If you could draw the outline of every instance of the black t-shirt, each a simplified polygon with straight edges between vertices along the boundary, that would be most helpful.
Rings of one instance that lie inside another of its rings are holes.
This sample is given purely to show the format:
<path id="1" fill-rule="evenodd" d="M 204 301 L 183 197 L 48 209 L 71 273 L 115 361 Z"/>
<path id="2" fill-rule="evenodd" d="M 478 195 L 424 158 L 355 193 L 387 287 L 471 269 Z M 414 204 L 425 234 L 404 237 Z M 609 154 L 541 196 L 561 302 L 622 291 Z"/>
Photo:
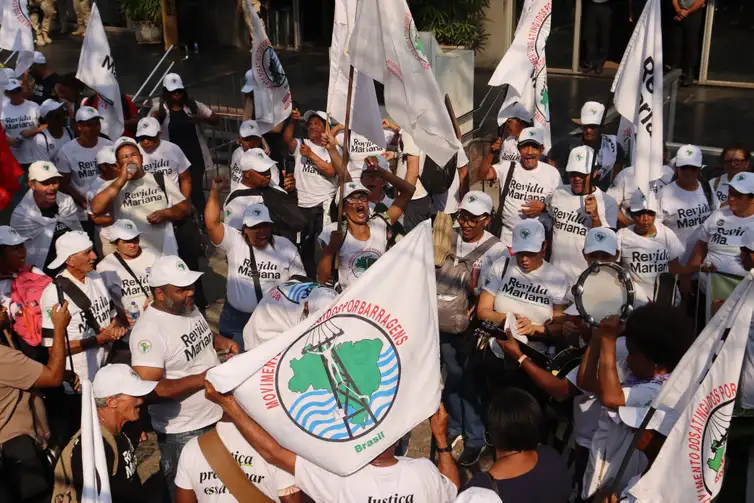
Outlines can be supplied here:
<path id="1" fill-rule="evenodd" d="M 116 473 L 112 476 L 112 469 L 115 457 L 110 445 L 103 437 L 112 499 L 112 503 L 143 503 L 147 497 L 137 471 L 137 461 L 133 447 L 127 436 L 122 434 L 114 435 L 118 452 L 118 464 Z M 83 482 L 83 476 L 80 437 L 76 441 L 72 453 L 71 465 L 72 477 L 78 496 L 78 500 L 81 501 Z"/>
<path id="2" fill-rule="evenodd" d="M 49 263 L 53 261 L 56 257 L 55 244 L 58 238 L 67 232 L 71 231 L 71 229 L 61 222 L 57 222 L 56 225 L 44 265 L 43 270 L 49 276 L 54 277 L 56 272 L 56 271 L 48 268 Z M 55 204 L 47 208 L 40 208 L 42 215 L 47 218 L 55 218 L 59 212 L 59 208 L 57 204 Z"/>
<path id="3" fill-rule="evenodd" d="M 565 462 L 559 454 L 551 446 L 540 446 L 537 450 L 539 457 L 537 463 L 533 469 L 526 473 L 515 478 L 503 480 L 496 480 L 498 493 L 504 503 L 568 503 L 572 488 L 572 480 Z M 465 486 L 464 490 L 470 487 L 478 487 L 491 489 L 491 480 L 487 474 L 480 472 L 475 472 Z"/>
<path id="4" fill-rule="evenodd" d="M 32 90 L 32 95 L 31 100 L 40 105 L 48 98 L 53 98 L 54 92 L 54 85 L 58 82 L 59 78 L 58 74 L 52 73 L 43 79 L 35 80 Z"/>

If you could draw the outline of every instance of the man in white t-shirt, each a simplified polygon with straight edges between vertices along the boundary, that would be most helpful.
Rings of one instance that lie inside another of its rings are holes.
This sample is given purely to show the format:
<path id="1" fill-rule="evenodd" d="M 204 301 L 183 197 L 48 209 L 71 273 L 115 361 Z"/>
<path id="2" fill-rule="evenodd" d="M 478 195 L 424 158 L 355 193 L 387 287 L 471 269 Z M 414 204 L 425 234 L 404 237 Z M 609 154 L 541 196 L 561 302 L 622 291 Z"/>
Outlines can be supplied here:
<path id="1" fill-rule="evenodd" d="M 235 149 L 231 157 L 230 166 L 230 192 L 241 186 L 241 179 L 243 171 L 240 165 L 241 158 L 244 153 L 255 148 L 261 148 L 266 155 L 270 156 L 270 149 L 263 137 L 256 121 L 252 120 L 246 120 L 240 124 L 238 139 L 239 147 Z M 276 185 L 280 185 L 280 174 L 276 165 L 271 168 L 271 179 Z"/>
<path id="2" fill-rule="evenodd" d="M 365 160 L 369 157 L 374 156 L 380 156 L 386 149 L 354 131 L 350 131 L 349 138 L 350 145 L 349 154 L 349 161 L 347 169 L 352 181 L 359 181 L 363 170 Z M 343 130 L 346 127 L 342 124 L 338 124 L 331 129 L 330 134 L 336 138 L 341 150 L 344 150 L 345 135 Z M 384 131 L 386 142 L 394 133 L 389 129 Z"/>
<path id="3" fill-rule="evenodd" d="M 750 171 L 750 160 L 751 154 L 746 145 L 734 143 L 725 147 L 720 157 L 725 173 L 718 177 L 712 179 L 708 182 L 712 190 L 713 204 L 713 209 L 718 209 L 726 204 L 728 196 L 728 190 L 729 182 L 738 173 Z"/>
<path id="4" fill-rule="evenodd" d="M 406 213 L 401 221 L 406 232 L 410 232 L 418 224 L 430 218 L 432 210 L 432 199 L 420 179 L 423 172 L 426 155 L 418 146 L 410 135 L 397 126 L 393 126 L 396 135 L 400 135 L 400 147 L 397 164 L 396 175 L 415 187 L 412 197 L 406 209 Z"/>
<path id="5" fill-rule="evenodd" d="M 591 171 L 594 152 L 590 147 L 582 145 L 573 149 L 569 156 L 566 171 L 569 177 L 569 185 L 560 185 L 547 200 L 547 210 L 553 220 L 551 264 L 568 275 L 570 283 L 574 284 L 587 265 L 582 253 L 585 238 L 589 229 L 599 227 L 616 228 L 618 208 L 616 200 L 591 183 Z M 588 185 L 593 192 L 585 194 Z"/>
<path id="6" fill-rule="evenodd" d="M 13 154 L 19 164 L 26 165 L 34 161 L 34 144 L 32 139 L 39 131 L 40 108 L 38 104 L 24 98 L 21 81 L 12 78 L 5 87 L 5 95 L 9 100 L 2 108 L 0 112 L 0 120 Z"/>
<path id="7" fill-rule="evenodd" d="M 132 367 L 143 380 L 158 382 L 155 392 L 157 399 L 149 407 L 153 428 L 157 431 L 161 457 L 161 469 L 171 493 L 174 492 L 174 479 L 181 450 L 189 440 L 209 430 L 223 416 L 220 408 L 206 400 L 202 390 L 206 371 L 220 363 L 217 351 L 224 351 L 233 354 L 238 354 L 238 345 L 226 338 L 212 333 L 208 323 L 194 304 L 194 285 L 203 273 L 192 271 L 178 256 L 164 256 L 154 262 L 147 278 L 154 302 L 138 319 L 132 330 L 129 343 L 132 356 Z"/>
<path id="8" fill-rule="evenodd" d="M 177 254 L 178 248 L 173 228 L 173 222 L 182 221 L 190 212 L 190 204 L 171 180 L 163 176 L 164 188 L 158 182 L 156 176 L 145 172 L 143 168 L 143 159 L 137 143 L 129 138 L 120 138 L 115 147 L 115 151 L 119 169 L 119 177 L 106 185 L 91 201 L 92 214 L 102 215 L 110 211 L 114 219 L 130 219 L 142 233 L 142 244 L 164 254 Z"/>
<path id="9" fill-rule="evenodd" d="M 40 121 L 48 126 L 33 137 L 34 151 L 33 156 L 35 161 L 40 160 L 51 162 L 57 162 L 57 154 L 62 146 L 75 139 L 74 131 L 66 125 L 68 118 L 63 103 L 52 99 L 46 99 L 40 107 Z"/>
<path id="10" fill-rule="evenodd" d="M 617 174 L 607 192 L 607 194 L 613 197 L 619 206 L 618 221 L 622 226 L 629 226 L 633 223 L 630 217 L 629 204 L 631 197 L 638 188 L 635 179 L 635 169 L 632 165 L 624 169 Z M 674 169 L 664 164 L 662 170 L 662 175 L 659 179 L 650 181 L 649 187 L 656 197 L 661 189 L 672 182 L 674 174 Z"/>
<path id="11" fill-rule="evenodd" d="M 446 427 L 447 417 L 442 406 L 429 422 L 438 448 L 438 467 L 426 458 L 414 459 L 394 456 L 397 442 L 361 469 L 347 476 L 340 476 L 330 472 L 284 448 L 246 413 L 232 394 L 223 395 L 217 392 L 210 382 L 206 382 L 207 398 L 220 405 L 227 416 L 231 419 L 248 443 L 271 464 L 293 475 L 297 486 L 317 503 L 388 502 L 411 501 L 415 503 L 451 503 L 455 498 L 461 481 L 446 438 Z"/>
<path id="12" fill-rule="evenodd" d="M 563 183 L 557 168 L 539 161 L 544 150 L 544 135 L 542 130 L 534 127 L 530 127 L 521 131 L 518 139 L 519 161 L 503 161 L 491 166 L 486 171 L 484 163 L 478 174 L 479 178 L 490 181 L 497 180 L 501 191 L 501 201 L 505 193 L 502 216 L 503 224 L 501 240 L 506 246 L 511 246 L 513 229 L 525 218 L 539 218 L 548 228 L 550 223 L 545 210 L 545 200 Z"/>
<path id="13" fill-rule="evenodd" d="M 142 154 L 144 171 L 151 174 L 161 173 L 179 187 L 185 199 L 190 199 L 192 184 L 189 160 L 178 145 L 162 139 L 161 127 L 157 119 L 150 116 L 139 120 L 136 132 L 136 139 Z"/>
<path id="14" fill-rule="evenodd" d="M 148 285 L 148 275 L 154 263 L 161 255 L 150 248 L 141 248 L 139 237 L 141 233 L 133 222 L 123 219 L 115 222 L 109 229 L 109 236 L 116 249 L 110 254 L 104 257 L 97 266 L 97 270 L 105 281 L 111 296 L 118 306 L 127 313 L 129 324 L 133 325 L 152 300 Z"/>
<path id="15" fill-rule="evenodd" d="M 498 125 L 500 125 L 501 134 L 493 144 L 489 152 L 485 157 L 482 165 L 491 166 L 494 155 L 499 153 L 499 158 L 498 162 L 503 163 L 507 161 L 519 162 L 520 158 L 518 139 L 523 130 L 533 126 L 533 120 L 531 114 L 524 105 L 518 102 L 514 102 L 509 106 L 500 110 L 498 114 Z"/>

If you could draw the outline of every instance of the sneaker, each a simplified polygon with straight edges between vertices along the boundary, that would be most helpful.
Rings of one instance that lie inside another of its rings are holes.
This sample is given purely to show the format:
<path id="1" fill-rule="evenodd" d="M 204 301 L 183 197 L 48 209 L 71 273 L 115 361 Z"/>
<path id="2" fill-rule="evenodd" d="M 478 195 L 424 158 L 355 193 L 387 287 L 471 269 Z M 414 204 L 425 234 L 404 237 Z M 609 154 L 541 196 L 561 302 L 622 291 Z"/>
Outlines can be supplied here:
<path id="1" fill-rule="evenodd" d="M 470 467 L 476 464 L 480 459 L 483 448 L 481 447 L 476 448 L 472 447 L 466 446 L 458 459 L 458 463 L 462 466 L 466 467 Z"/>
<path id="2" fill-rule="evenodd" d="M 582 63 L 579 68 L 579 71 L 586 74 L 591 72 L 594 70 L 594 66 L 590 63 Z"/>

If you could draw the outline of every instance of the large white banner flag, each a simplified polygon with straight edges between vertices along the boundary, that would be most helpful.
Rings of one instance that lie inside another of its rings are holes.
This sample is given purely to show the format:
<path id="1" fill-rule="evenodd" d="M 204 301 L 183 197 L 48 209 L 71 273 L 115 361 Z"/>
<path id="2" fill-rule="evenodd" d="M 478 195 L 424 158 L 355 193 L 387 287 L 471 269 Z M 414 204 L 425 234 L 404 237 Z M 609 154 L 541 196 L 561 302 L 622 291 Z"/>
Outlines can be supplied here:
<path id="1" fill-rule="evenodd" d="M 624 54 L 612 86 L 615 106 L 618 113 L 633 123 L 636 130 L 635 157 L 633 161 L 637 186 L 645 195 L 649 196 L 649 181 L 658 179 L 662 176 L 663 160 L 663 62 L 661 12 L 660 0 L 649 0 L 646 5 L 637 23 Z"/>
<path id="2" fill-rule="evenodd" d="M 545 130 L 545 145 L 547 151 L 551 146 L 549 97 L 545 48 L 551 25 L 552 0 L 526 0 L 515 34 L 513 42 L 502 59 L 489 81 L 488 86 L 497 86 L 509 84 L 506 98 L 498 114 L 498 125 L 502 125 L 510 115 L 510 109 L 518 102 L 530 113 L 535 126 Z"/>
<path id="3" fill-rule="evenodd" d="M 16 62 L 15 71 L 16 76 L 19 77 L 29 69 L 33 61 L 34 43 L 33 33 L 26 0 L 3 0 L 2 17 L 3 22 L 0 26 L 0 48 L 18 52 L 18 57 Z"/>
<path id="4" fill-rule="evenodd" d="M 327 110 L 339 123 L 345 123 L 347 98 L 349 79 L 349 73 L 351 62 L 347 51 L 351 33 L 355 20 L 357 0 L 336 0 L 333 31 L 330 52 L 330 68 L 327 105 Z M 365 137 L 383 149 L 387 146 L 381 124 L 382 120 L 376 95 L 373 79 L 364 73 L 354 70 L 354 84 L 351 109 L 350 126 L 351 130 Z"/>
<path id="5" fill-rule="evenodd" d="M 453 125 L 444 105 L 444 99 L 432 71 L 406 0 L 360 0 L 349 45 L 349 53 L 353 67 L 384 84 L 385 106 L 390 117 L 415 140 L 420 149 L 439 165 L 445 165 L 462 146 L 455 133 Z"/>
<path id="6" fill-rule="evenodd" d="M 292 98 L 288 79 L 276 53 L 271 44 L 264 27 L 256 11 L 250 4 L 250 0 L 245 0 L 251 16 L 254 33 L 252 44 L 252 63 L 251 67 L 254 78 L 254 101 L 255 119 L 262 134 L 266 133 L 289 117 L 292 109 Z"/>
<path id="7" fill-rule="evenodd" d="M 76 77 L 99 95 L 98 110 L 103 118 L 102 131 L 113 140 L 120 137 L 124 130 L 124 122 L 120 88 L 116 76 L 115 62 L 112 56 L 106 34 L 102 23 L 97 4 L 92 5 L 86 33 L 81 50 Z"/>
<path id="8" fill-rule="evenodd" d="M 754 290 L 750 274 L 734 292 L 689 349 L 662 389 L 653 406 L 658 409 L 649 425 L 654 428 L 661 423 L 673 427 L 651 468 L 629 492 L 640 502 L 655 503 L 674 501 L 685 502 L 710 502 L 720 490 L 724 474 L 728 434 L 738 388 L 743 359 L 746 352 L 754 303 Z"/>
<path id="9" fill-rule="evenodd" d="M 426 221 L 418 226 L 367 270 L 360 279 L 334 300 L 332 304 L 278 337 L 209 371 L 207 378 L 221 393 L 233 390 L 236 398 L 246 411 L 286 448 L 331 472 L 345 476 L 361 468 L 437 410 L 440 402 L 441 386 L 435 273 L 430 222 Z"/>

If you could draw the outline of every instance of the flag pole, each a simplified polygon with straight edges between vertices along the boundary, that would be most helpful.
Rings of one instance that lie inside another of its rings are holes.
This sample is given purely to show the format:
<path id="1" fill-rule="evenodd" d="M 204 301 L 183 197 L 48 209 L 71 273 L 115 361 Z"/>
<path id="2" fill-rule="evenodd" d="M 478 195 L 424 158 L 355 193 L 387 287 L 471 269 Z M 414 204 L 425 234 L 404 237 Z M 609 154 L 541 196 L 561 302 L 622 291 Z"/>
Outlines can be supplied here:
<path id="1" fill-rule="evenodd" d="M 593 155 L 590 170 L 590 175 L 586 182 L 583 195 L 589 195 L 594 191 L 593 182 L 597 165 L 596 160 L 598 155 L 601 150 L 602 142 L 602 130 L 604 127 L 608 111 L 608 107 L 613 99 L 613 93 L 610 91 L 608 97 L 604 105 L 605 108 L 600 121 L 599 130 L 598 145 L 596 150 L 593 149 Z"/>

